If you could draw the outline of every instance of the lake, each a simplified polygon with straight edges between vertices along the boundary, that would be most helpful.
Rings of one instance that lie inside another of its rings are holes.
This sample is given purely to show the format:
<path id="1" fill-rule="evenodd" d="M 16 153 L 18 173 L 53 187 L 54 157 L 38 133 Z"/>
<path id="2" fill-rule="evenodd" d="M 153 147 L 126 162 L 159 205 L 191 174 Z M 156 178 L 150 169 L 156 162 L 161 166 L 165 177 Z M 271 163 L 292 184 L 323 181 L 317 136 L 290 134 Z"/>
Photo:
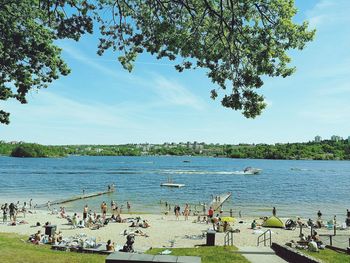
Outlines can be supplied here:
<path id="1" fill-rule="evenodd" d="M 72 156 L 65 158 L 56 159 L 44 158 L 20 158 L 0 157 L 0 202 L 7 202 L 28 201 L 33 197 L 33 202 L 38 204 L 82 194 L 82 188 L 88 193 L 106 190 L 108 184 L 115 183 L 117 188 L 115 193 L 66 204 L 67 209 L 81 211 L 84 204 L 88 203 L 90 207 L 99 211 L 99 205 L 104 200 L 108 205 L 112 199 L 125 206 L 126 201 L 131 202 L 133 211 L 138 211 L 158 213 L 164 209 L 164 205 L 160 205 L 160 200 L 166 201 L 171 204 L 179 204 L 182 208 L 186 202 L 191 203 L 193 208 L 195 204 L 210 202 L 212 194 L 218 194 L 224 192 L 232 192 L 232 197 L 229 203 L 225 203 L 224 210 L 233 209 L 235 216 L 240 210 L 243 215 L 265 216 L 271 214 L 272 207 L 276 206 L 278 216 L 299 216 L 316 218 L 316 213 L 320 209 L 325 216 L 330 218 L 336 214 L 341 221 L 345 218 L 346 209 L 350 207 L 350 161 L 270 160 L 236 159 L 223 158 L 152 156 L 142 157 L 101 157 Z M 248 166 L 264 169 L 261 175 L 243 175 L 238 172 Z M 160 183 L 167 181 L 169 176 L 175 183 L 184 183 L 185 187 L 179 189 L 160 187 Z"/>

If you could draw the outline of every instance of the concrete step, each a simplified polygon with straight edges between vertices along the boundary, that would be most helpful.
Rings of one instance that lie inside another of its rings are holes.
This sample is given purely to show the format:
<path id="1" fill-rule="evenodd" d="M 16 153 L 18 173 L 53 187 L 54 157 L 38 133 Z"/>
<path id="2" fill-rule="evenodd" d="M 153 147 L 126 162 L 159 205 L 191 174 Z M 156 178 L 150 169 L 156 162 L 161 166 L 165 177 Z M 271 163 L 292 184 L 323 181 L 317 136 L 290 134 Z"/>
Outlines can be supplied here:
<path id="1" fill-rule="evenodd" d="M 274 251 L 269 247 L 238 247 L 239 251 L 236 253 L 240 253 L 252 263 L 285 263 L 288 262 L 284 260 L 276 255 Z"/>

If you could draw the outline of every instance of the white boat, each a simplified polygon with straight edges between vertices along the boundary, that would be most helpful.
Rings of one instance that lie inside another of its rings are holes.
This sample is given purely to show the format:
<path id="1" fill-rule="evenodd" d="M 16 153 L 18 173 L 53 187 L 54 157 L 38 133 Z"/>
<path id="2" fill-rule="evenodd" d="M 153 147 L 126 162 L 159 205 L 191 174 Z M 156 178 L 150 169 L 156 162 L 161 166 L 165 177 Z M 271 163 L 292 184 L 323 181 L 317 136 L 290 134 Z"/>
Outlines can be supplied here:
<path id="1" fill-rule="evenodd" d="M 244 174 L 249 175 L 256 175 L 261 173 L 262 171 L 262 169 L 250 167 L 247 167 L 243 170 Z"/>
<path id="2" fill-rule="evenodd" d="M 161 183 L 160 186 L 173 187 L 179 187 L 177 188 L 183 187 L 186 185 L 184 184 L 174 183 L 168 176 L 168 181 L 164 183 Z"/>
<path id="3" fill-rule="evenodd" d="M 184 185 L 186 184 L 171 183 L 161 183 L 160 186 L 173 187 L 178 187 L 178 188 L 186 186 Z"/>

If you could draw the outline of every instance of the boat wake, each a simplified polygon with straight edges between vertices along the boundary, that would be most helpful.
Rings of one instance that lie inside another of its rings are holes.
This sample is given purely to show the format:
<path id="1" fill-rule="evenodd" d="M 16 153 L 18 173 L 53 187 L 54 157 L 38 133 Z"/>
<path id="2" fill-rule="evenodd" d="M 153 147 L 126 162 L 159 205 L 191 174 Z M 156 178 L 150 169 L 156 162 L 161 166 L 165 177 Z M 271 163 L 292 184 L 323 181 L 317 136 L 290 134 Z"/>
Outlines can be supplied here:
<path id="1" fill-rule="evenodd" d="M 243 171 L 213 171 L 195 170 L 162 170 L 158 171 L 158 174 L 197 174 L 202 175 L 200 174 L 207 175 L 205 174 L 212 175 L 242 175 L 247 174 Z"/>

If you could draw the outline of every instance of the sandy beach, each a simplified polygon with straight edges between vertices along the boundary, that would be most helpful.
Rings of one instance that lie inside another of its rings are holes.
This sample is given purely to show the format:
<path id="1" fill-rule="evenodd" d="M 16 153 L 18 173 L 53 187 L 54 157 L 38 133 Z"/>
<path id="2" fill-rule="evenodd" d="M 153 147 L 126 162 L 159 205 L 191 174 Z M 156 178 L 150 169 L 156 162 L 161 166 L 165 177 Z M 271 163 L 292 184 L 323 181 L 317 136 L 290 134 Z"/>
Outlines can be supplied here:
<path id="1" fill-rule="evenodd" d="M 140 217 L 147 220 L 152 227 L 141 230 L 149 236 L 136 236 L 134 248 L 139 251 L 144 251 L 152 247 L 171 247 L 173 242 L 173 247 L 192 247 L 206 243 L 206 238 L 201 235 L 213 225 L 202 223 L 194 223 L 197 217 L 189 217 L 189 221 L 185 221 L 182 215 L 178 221 L 174 215 L 139 214 L 141 215 L 131 214 L 122 214 L 122 218 Z M 40 210 L 33 214 L 27 213 L 25 219 L 20 213 L 16 221 L 26 220 L 29 224 L 21 224 L 14 226 L 10 226 L 7 224 L 0 223 L 0 232 L 16 233 L 28 236 L 35 233 L 40 229 L 44 232 L 43 226 L 35 227 L 38 221 L 42 226 L 48 221 L 57 226 L 57 230 L 62 231 L 63 237 L 67 237 L 83 233 L 90 237 L 95 237 L 98 242 L 106 242 L 109 238 L 118 246 L 123 246 L 127 238 L 123 234 L 124 230 L 130 231 L 134 228 L 129 227 L 130 223 L 109 223 L 108 225 L 96 230 L 92 230 L 87 228 L 77 228 L 73 229 L 64 218 L 60 218 L 58 214 L 52 214 L 47 211 Z M 237 246 L 256 246 L 258 236 L 267 228 L 255 230 L 250 229 L 251 221 L 256 218 L 249 217 L 236 220 L 244 223 L 239 223 L 231 224 L 233 229 L 239 229 L 240 233 L 234 233 L 234 244 Z M 287 230 L 276 228 L 272 228 L 272 241 L 283 244 L 291 240 L 299 241 L 299 229 L 293 230 Z M 216 245 L 224 245 L 224 233 L 216 233 Z M 326 233 L 331 233 L 331 231 L 324 229 L 318 230 L 319 234 Z M 310 229 L 305 228 L 303 232 L 307 235 L 310 234 Z M 342 230 L 341 234 L 350 234 L 350 230 Z M 82 218 L 82 214 L 78 213 L 79 218 Z M 282 218 L 283 221 L 287 220 Z"/>

